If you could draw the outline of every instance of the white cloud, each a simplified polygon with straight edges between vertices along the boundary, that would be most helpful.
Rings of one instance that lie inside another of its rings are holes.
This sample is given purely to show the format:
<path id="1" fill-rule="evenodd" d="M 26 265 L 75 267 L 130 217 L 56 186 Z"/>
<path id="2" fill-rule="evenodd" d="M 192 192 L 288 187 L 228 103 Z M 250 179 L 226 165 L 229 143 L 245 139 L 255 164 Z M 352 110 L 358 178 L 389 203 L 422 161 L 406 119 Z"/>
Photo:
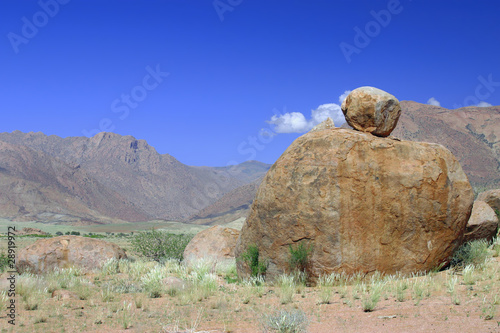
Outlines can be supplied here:
<path id="1" fill-rule="evenodd" d="M 492 104 L 482 101 L 476 105 L 478 106 L 476 107 L 488 107 L 492 106 Z"/>
<path id="2" fill-rule="evenodd" d="M 301 112 L 292 112 L 290 113 L 286 113 L 282 115 L 273 115 L 270 121 L 266 121 L 269 123 L 275 125 L 274 130 L 278 133 L 299 133 L 304 132 L 309 130 L 309 123 Z"/>
<path id="3" fill-rule="evenodd" d="M 345 122 L 345 118 L 340 106 L 340 105 L 333 103 L 323 104 L 319 106 L 316 110 L 311 110 L 311 128 L 322 122 L 328 118 L 328 117 L 332 118 L 333 122 L 337 127 L 341 125 Z"/>
<path id="4" fill-rule="evenodd" d="M 352 91 L 350 90 L 345 90 L 347 91 L 343 91 L 345 92 L 339 96 L 339 104 L 341 105 L 345 99 L 349 94 Z"/>
<path id="5" fill-rule="evenodd" d="M 318 124 L 330 117 L 336 126 L 339 126 L 346 122 L 339 104 L 331 103 L 319 105 L 315 110 L 311 110 L 311 116 L 309 120 L 307 120 L 303 113 L 297 112 L 287 112 L 283 114 L 272 116 L 270 120 L 267 121 L 267 123 L 274 125 L 274 131 L 277 133 L 303 133 L 308 131 Z M 346 91 L 339 97 L 339 101 L 344 99 L 350 91 Z"/>
<path id="6" fill-rule="evenodd" d="M 436 98 L 432 97 L 427 101 L 427 105 L 428 104 L 436 106 L 441 106 L 439 101 Z"/>

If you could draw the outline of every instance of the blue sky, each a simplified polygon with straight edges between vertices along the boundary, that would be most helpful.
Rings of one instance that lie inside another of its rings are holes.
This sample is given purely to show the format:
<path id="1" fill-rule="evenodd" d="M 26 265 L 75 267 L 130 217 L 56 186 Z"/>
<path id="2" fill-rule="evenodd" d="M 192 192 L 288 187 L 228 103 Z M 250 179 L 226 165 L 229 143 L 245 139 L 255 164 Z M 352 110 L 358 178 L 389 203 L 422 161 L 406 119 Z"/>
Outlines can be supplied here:
<path id="1" fill-rule="evenodd" d="M 337 126 L 343 120 L 338 114 L 339 97 L 345 92 L 368 84 L 390 92 L 400 100 L 435 103 L 450 109 L 471 104 L 500 105 L 500 3 L 496 1 L 467 1 L 453 0 L 433 1 L 403 0 L 377 1 L 181 0 L 147 1 L 43 0 L 39 1 L 3 0 L 0 6 L 0 91 L 1 111 L 0 132 L 23 131 L 39 131 L 64 137 L 88 135 L 105 130 L 146 140 L 160 152 L 170 154 L 186 164 L 220 166 L 252 159 L 273 163 L 293 140 L 327 115 L 333 116 Z"/>

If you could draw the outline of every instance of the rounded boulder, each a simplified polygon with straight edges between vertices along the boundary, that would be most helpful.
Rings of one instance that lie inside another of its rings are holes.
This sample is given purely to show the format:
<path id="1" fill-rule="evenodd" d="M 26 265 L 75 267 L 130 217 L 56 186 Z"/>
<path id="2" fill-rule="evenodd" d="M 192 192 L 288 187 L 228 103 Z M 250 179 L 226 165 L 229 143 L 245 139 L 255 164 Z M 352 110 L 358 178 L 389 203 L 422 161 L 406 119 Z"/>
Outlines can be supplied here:
<path id="1" fill-rule="evenodd" d="M 341 108 L 347 122 L 353 129 L 364 132 L 367 132 L 377 136 L 384 137 L 389 136 L 396 126 L 401 113 L 401 107 L 398 99 L 394 96 L 384 91 L 374 87 L 359 87 L 351 92 L 342 103 Z"/>
<path id="2" fill-rule="evenodd" d="M 184 261 L 188 264 L 193 261 L 207 259 L 219 263 L 227 263 L 234 260 L 234 251 L 239 233 L 238 229 L 228 228 L 217 225 L 211 227 L 196 234 L 186 247 L 183 255 Z"/>
<path id="3" fill-rule="evenodd" d="M 53 270 L 59 268 L 77 267 L 86 270 L 92 270 L 101 267 L 104 262 L 112 258 L 118 259 L 127 258 L 124 250 L 115 244 L 110 243 L 102 240 L 78 236 L 65 235 L 57 237 L 41 239 L 29 246 L 19 251 L 16 267 L 19 273 L 29 271 L 33 273 L 45 273 Z"/>
<path id="4" fill-rule="evenodd" d="M 321 275 L 344 272 L 348 274 L 379 272 L 392 274 L 428 271 L 442 264 L 447 264 L 455 249 L 462 243 L 465 227 L 470 215 L 473 201 L 473 192 L 468 180 L 456 158 L 444 147 L 438 144 L 409 142 L 377 137 L 369 134 L 346 129 L 337 128 L 310 132 L 295 140 L 269 170 L 259 188 L 248 217 L 240 233 L 236 247 L 236 258 L 242 256 L 250 246 L 256 245 L 259 250 L 259 260 L 267 264 L 266 276 L 272 278 L 292 270 L 290 247 L 308 249 L 306 270 L 310 279 L 314 280 Z M 238 272 L 241 278 L 250 275 L 251 269 L 244 260 L 236 260 Z"/>

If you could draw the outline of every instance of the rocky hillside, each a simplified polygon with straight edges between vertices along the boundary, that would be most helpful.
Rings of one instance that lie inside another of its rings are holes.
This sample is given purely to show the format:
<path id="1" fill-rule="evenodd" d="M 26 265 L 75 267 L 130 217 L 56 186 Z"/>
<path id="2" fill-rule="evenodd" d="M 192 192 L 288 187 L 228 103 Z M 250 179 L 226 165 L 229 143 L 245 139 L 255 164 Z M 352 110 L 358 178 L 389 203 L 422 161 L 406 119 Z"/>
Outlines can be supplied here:
<path id="1" fill-rule="evenodd" d="M 0 133 L 0 216 L 4 218 L 50 220 L 72 218 L 93 221 L 106 221 L 110 218 L 131 221 L 143 221 L 152 219 L 185 220 L 213 203 L 230 191 L 249 182 L 249 175 L 262 176 L 260 163 L 249 162 L 238 167 L 238 172 L 232 172 L 227 168 L 192 167 L 183 164 L 168 154 L 160 154 L 145 141 L 112 133 L 100 133 L 91 138 L 81 137 L 62 138 L 55 136 L 47 136 L 42 133 L 24 133 L 17 131 L 11 133 Z"/>
<path id="2" fill-rule="evenodd" d="M 477 187 L 496 188 L 500 187 L 500 106 L 484 107 L 467 107 L 451 110 L 440 107 L 408 101 L 401 101 L 402 112 L 398 124 L 392 135 L 405 140 L 440 143 L 449 149 L 459 160 L 472 185 Z"/>
<path id="3" fill-rule="evenodd" d="M 191 217 L 191 221 L 198 224 L 210 224 L 215 223 L 219 224 L 224 223 L 228 223 L 242 217 L 246 218 L 248 211 L 263 177 L 260 177 L 249 184 L 244 185 L 233 190 L 226 194 L 214 203 L 206 207 L 195 215 Z"/>

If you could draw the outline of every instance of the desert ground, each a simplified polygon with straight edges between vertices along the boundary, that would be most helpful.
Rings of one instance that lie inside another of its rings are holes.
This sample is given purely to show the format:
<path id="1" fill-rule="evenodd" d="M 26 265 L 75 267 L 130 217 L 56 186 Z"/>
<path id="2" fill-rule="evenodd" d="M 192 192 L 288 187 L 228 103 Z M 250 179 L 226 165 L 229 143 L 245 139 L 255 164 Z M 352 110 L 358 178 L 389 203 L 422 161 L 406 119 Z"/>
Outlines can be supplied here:
<path id="1" fill-rule="evenodd" d="M 221 266 L 203 259 L 189 267 L 172 260 L 159 262 L 150 261 L 134 252 L 130 245 L 131 235 L 118 237 L 118 233 L 132 231 L 122 226 L 115 226 L 114 231 L 102 231 L 105 240 L 116 243 L 127 250 L 129 260 L 110 260 L 99 270 L 85 272 L 77 268 L 70 268 L 39 276 L 26 273 L 16 276 L 16 326 L 8 324 L 6 313 L 7 298 L 4 292 L 0 295 L 2 311 L 0 315 L 0 332 L 458 332 L 500 332 L 500 242 L 479 246 L 470 265 L 465 265 L 419 275 L 407 276 L 358 275 L 350 278 L 340 275 L 323 276 L 316 286 L 305 286 L 298 274 L 283 275 L 276 281 L 265 281 L 261 276 L 239 281 L 234 264 Z M 52 226 L 45 231 L 52 232 L 79 229 L 83 233 L 92 231 L 91 226 Z M 30 244 L 40 238 L 27 236 L 16 239 L 19 249 Z M 192 227 L 178 224 L 176 229 L 170 222 L 170 232 L 181 233 Z M 2 291 L 8 289 L 7 273 L 2 273 L 0 285 Z M 165 282 L 167 277 L 180 278 L 172 283 Z M 2 239 L 0 252 L 5 252 L 6 244 Z M 38 223 L 31 223 L 30 227 L 45 228 Z"/>

